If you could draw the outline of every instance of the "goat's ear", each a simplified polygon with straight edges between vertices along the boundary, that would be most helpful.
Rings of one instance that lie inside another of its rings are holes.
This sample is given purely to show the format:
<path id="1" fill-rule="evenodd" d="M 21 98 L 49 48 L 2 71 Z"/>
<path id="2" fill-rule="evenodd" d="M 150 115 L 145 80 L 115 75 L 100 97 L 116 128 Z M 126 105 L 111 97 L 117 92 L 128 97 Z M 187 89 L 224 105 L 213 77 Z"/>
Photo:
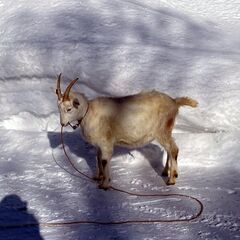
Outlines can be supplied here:
<path id="1" fill-rule="evenodd" d="M 77 109 L 80 104 L 78 99 L 76 97 L 73 101 L 73 106 Z"/>

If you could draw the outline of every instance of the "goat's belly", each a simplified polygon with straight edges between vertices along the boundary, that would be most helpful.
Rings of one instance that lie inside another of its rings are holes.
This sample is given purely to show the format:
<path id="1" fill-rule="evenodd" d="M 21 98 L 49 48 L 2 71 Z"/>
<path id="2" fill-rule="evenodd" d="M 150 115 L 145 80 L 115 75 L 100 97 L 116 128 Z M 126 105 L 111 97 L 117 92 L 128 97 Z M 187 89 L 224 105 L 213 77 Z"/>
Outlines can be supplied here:
<path id="1" fill-rule="evenodd" d="M 134 148 L 141 147 L 148 144 L 154 140 L 154 138 L 155 137 L 147 135 L 149 136 L 141 136 L 141 138 L 135 138 L 131 137 L 130 139 L 130 137 L 126 138 L 121 138 L 116 141 L 116 145 L 117 145 L 130 148 Z"/>
<path id="2" fill-rule="evenodd" d="M 149 143 L 154 140 L 155 136 L 156 128 L 156 124 L 150 121 L 143 121 L 137 120 L 139 121 L 130 121 L 124 124 L 125 125 L 119 124 L 118 127 L 115 132 L 116 134 L 116 144 L 118 145 L 135 148 L 136 147 L 140 147 Z"/>

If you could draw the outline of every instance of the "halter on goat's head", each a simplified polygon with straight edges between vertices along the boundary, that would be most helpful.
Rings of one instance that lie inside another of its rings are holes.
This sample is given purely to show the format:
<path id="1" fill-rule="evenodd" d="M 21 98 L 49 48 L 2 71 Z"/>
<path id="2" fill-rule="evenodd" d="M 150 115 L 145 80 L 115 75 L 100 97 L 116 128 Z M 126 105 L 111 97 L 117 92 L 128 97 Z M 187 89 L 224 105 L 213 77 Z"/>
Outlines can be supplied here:
<path id="1" fill-rule="evenodd" d="M 73 95 L 75 94 L 70 95 L 70 91 L 72 87 L 76 82 L 79 79 L 77 78 L 75 79 L 70 82 L 65 91 L 64 94 L 62 94 L 60 84 L 61 78 L 61 74 L 59 74 L 58 77 L 57 82 L 57 86 L 56 93 L 58 97 L 58 106 L 60 114 L 60 121 L 62 126 L 65 126 L 69 124 L 73 121 L 79 120 L 78 119 L 79 112 L 78 114 L 79 99 Z"/>

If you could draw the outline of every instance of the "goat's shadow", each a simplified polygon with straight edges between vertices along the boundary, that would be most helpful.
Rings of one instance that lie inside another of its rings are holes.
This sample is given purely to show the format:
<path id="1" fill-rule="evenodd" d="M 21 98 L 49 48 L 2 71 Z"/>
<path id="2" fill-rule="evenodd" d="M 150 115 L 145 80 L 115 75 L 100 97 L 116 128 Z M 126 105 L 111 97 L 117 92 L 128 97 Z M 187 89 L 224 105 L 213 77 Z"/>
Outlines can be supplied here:
<path id="1" fill-rule="evenodd" d="M 88 168 L 91 170 L 92 174 L 96 174 L 96 151 L 95 147 L 84 141 L 82 138 L 79 130 L 76 130 L 72 132 L 64 132 L 63 135 L 64 143 L 70 153 L 75 155 L 80 158 L 85 160 Z M 162 172 L 164 168 L 164 150 L 157 145 L 152 143 L 151 143 L 143 147 L 134 149 L 130 149 L 122 147 L 115 147 L 113 157 L 129 154 L 135 158 L 130 151 L 136 150 L 139 152 L 148 160 L 149 164 L 157 174 L 157 175 L 162 177 L 166 183 L 166 178 L 162 176 Z M 54 149 L 61 146 L 61 132 L 48 132 L 48 137 L 50 144 L 51 148 Z M 59 166 L 67 171 L 71 174 L 74 175 L 71 170 L 66 170 L 66 162 L 65 158 L 58 158 L 58 159 L 54 156 L 56 162 Z M 77 164 L 75 161 L 76 166 L 77 168 Z"/>

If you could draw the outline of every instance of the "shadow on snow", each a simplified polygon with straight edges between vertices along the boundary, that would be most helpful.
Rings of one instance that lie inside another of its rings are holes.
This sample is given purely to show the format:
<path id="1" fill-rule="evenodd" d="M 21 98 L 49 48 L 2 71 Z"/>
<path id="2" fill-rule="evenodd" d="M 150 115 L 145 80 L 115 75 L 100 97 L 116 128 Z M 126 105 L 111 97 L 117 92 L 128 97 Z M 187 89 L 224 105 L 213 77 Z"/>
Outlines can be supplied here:
<path id="1" fill-rule="evenodd" d="M 27 202 L 23 201 L 18 195 L 12 194 L 13 195 L 8 195 L 3 198 L 0 203 L 0 239 L 23 240 L 43 240 L 43 239 L 40 233 L 39 228 L 38 222 L 34 215 L 28 211 Z M 25 224 L 35 225 L 33 226 L 20 226 Z"/>

